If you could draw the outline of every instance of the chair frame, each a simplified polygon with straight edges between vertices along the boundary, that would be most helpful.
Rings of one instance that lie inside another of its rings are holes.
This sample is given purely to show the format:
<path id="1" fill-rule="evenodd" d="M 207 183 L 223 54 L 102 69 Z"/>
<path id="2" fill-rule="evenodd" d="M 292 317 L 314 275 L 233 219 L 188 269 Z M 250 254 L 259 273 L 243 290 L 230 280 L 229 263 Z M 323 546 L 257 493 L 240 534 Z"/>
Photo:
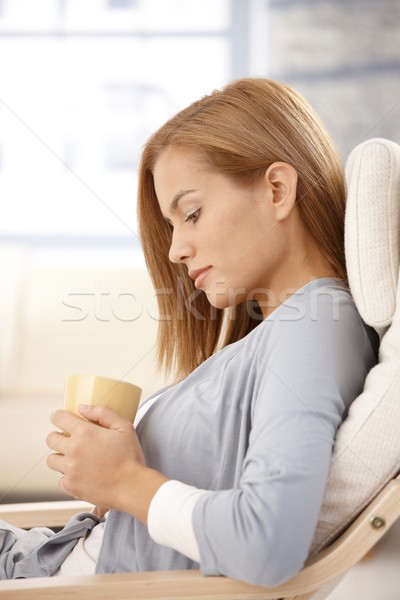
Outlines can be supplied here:
<path id="1" fill-rule="evenodd" d="M 111 574 L 74 577 L 34 578 L 0 582 L 0 596 L 12 600 L 68 600 L 72 597 L 79 599 L 158 600 L 310 600 L 315 594 L 340 578 L 372 549 L 400 516 L 400 475 L 388 483 L 350 526 L 326 549 L 309 559 L 301 572 L 285 583 L 270 589 L 248 584 L 223 577 L 205 577 L 197 570 Z M 63 525 L 68 518 L 77 512 L 92 508 L 87 503 L 76 501 L 0 505 L 0 518 L 18 527 L 46 526 L 55 527 Z"/>

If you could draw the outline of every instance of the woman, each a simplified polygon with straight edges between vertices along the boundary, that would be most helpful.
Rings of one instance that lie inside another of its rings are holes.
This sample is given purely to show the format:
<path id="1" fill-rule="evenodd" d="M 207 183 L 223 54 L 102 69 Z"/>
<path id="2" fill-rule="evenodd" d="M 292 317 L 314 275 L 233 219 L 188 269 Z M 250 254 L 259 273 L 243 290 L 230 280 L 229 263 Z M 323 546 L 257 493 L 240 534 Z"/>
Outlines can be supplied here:
<path id="1" fill-rule="evenodd" d="M 360 319 L 347 288 L 344 246 L 345 191 L 341 164 L 330 139 L 310 107 L 296 92 L 281 84 L 263 79 L 242 79 L 182 110 L 150 138 L 143 151 L 139 184 L 139 224 L 144 253 L 158 296 L 160 315 L 158 350 L 160 364 L 175 375 L 176 383 L 152 396 L 145 404 L 135 433 L 131 424 L 104 407 L 80 407 L 87 422 L 61 410 L 51 415 L 54 426 L 71 434 L 69 438 L 55 431 L 48 438 L 50 468 L 62 473 L 60 487 L 73 496 L 95 503 L 101 515 L 110 508 L 105 522 L 95 515 L 79 515 L 58 535 L 46 530 L 41 541 L 6 527 L 8 556 L 19 556 L 3 577 L 80 573 L 199 568 L 206 574 L 220 574 L 267 586 L 274 586 L 298 572 L 306 560 L 321 505 L 335 433 L 352 400 L 361 392 L 366 374 L 376 361 L 377 337 Z"/>

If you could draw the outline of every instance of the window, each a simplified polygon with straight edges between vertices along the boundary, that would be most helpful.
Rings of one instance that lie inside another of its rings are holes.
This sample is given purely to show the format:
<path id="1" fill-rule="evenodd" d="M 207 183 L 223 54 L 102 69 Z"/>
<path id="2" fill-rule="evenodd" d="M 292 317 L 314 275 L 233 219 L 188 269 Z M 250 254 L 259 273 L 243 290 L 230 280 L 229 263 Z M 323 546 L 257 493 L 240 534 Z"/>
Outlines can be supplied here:
<path id="1" fill-rule="evenodd" d="M 135 207 L 138 157 L 145 139 L 171 115 L 187 104 L 236 76 L 247 74 L 248 38 L 248 2 L 239 0 L 64 0 L 0 0 L 0 53 L 3 58 L 0 64 L 0 240 L 10 239 L 53 244 L 76 242 L 132 244 L 132 236 L 136 231 L 136 211 Z"/>

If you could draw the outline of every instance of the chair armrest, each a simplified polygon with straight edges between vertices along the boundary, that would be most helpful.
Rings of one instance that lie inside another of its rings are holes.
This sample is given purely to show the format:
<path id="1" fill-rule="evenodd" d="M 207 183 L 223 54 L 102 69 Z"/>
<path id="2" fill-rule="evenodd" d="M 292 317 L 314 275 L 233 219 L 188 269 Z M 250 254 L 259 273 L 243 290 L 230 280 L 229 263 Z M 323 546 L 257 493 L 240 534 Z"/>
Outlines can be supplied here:
<path id="1" fill-rule="evenodd" d="M 367 507 L 349 528 L 328 548 L 310 559 L 302 571 L 288 581 L 272 589 L 268 589 L 243 583 L 222 577 L 204 577 L 197 571 L 169 571 L 113 574 L 77 577 L 40 578 L 0 582 L 0 595 L 5 591 L 7 600 L 54 600 L 69 600 L 72 596 L 76 598 L 100 598 L 104 600 L 176 600 L 270 600 L 278 599 L 287 600 L 310 600 L 315 592 L 343 575 L 367 553 L 381 538 L 400 515 L 400 476 L 390 482 Z M 379 516 L 381 526 L 375 527 L 371 523 Z"/>
<path id="2" fill-rule="evenodd" d="M 28 529 L 34 527 L 62 527 L 73 516 L 80 512 L 91 512 L 94 506 L 84 501 L 70 500 L 72 501 L 62 501 L 9 504 L 0 505 L 0 518 L 17 527 Z"/>
<path id="3" fill-rule="evenodd" d="M 170 571 L 116 574 L 73 577 L 65 577 L 26 579 L 0 582 L 0 598 L 2 593 L 7 600 L 67 600 L 73 598 L 77 600 L 97 599 L 106 600 L 202 600 L 265 600 L 278 597 L 275 592 L 269 592 L 263 588 L 221 577 L 204 577 L 197 571 Z"/>

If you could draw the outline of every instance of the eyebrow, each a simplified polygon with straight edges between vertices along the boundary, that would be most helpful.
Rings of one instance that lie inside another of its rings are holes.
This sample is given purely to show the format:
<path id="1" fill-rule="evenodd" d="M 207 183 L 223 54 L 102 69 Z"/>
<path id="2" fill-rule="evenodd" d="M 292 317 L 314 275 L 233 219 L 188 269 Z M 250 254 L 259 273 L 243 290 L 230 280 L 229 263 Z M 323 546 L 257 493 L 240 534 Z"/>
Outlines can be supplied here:
<path id="1" fill-rule="evenodd" d="M 172 213 L 176 211 L 179 202 L 181 198 L 188 194 L 198 191 L 194 189 L 190 189 L 188 190 L 182 190 L 177 193 L 173 198 L 170 204 L 169 208 L 169 212 Z M 165 220 L 168 221 L 168 217 L 164 217 Z"/>

